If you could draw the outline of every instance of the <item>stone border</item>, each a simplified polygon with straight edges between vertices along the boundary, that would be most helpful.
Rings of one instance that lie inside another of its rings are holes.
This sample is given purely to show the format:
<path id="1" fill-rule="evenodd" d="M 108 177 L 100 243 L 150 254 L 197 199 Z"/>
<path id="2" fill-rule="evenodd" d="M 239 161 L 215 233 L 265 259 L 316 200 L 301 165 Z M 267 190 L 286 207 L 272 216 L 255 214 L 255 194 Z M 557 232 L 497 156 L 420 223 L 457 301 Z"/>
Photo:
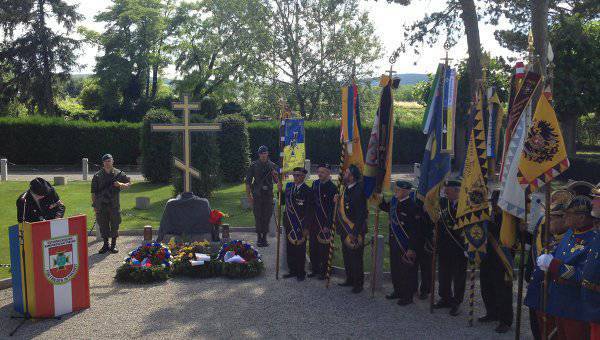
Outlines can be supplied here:
<path id="1" fill-rule="evenodd" d="M 7 289 L 12 287 L 12 278 L 8 278 L 4 279 L 0 279 L 0 290 Z"/>

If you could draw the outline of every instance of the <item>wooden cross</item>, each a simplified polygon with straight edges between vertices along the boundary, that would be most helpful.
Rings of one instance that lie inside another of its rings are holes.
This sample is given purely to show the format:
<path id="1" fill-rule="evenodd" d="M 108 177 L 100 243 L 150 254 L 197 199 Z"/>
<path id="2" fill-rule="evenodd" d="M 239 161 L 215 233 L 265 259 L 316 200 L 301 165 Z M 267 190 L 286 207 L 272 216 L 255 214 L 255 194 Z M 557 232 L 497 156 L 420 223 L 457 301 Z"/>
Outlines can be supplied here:
<path id="1" fill-rule="evenodd" d="M 175 124 L 152 124 L 151 127 L 152 131 L 161 132 L 183 132 L 184 141 L 183 150 L 184 161 L 179 160 L 178 158 L 174 157 L 174 163 L 175 167 L 183 171 L 184 189 L 185 192 L 191 192 L 191 176 L 198 178 L 200 177 L 200 172 L 191 166 L 191 153 L 190 146 L 191 132 L 205 131 L 214 132 L 221 130 L 221 124 L 199 123 L 190 124 L 189 119 L 191 110 L 199 110 L 201 104 L 197 103 L 189 103 L 189 95 L 183 95 L 183 102 L 172 102 L 173 110 L 183 110 L 183 124 L 179 123 Z"/>
<path id="2" fill-rule="evenodd" d="M 445 66 L 448 66 L 449 63 L 448 63 L 450 60 L 454 60 L 451 58 L 449 58 L 448 53 L 448 49 L 446 49 L 445 52 L 445 57 L 440 59 L 444 61 Z"/>

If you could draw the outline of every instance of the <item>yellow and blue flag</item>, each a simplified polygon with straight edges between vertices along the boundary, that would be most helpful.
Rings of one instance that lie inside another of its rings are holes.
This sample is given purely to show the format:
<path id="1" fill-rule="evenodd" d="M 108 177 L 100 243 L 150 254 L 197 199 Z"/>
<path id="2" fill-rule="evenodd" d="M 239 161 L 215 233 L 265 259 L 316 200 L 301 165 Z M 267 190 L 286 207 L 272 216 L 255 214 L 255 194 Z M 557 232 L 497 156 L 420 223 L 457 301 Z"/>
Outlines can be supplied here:
<path id="1" fill-rule="evenodd" d="M 359 101 L 358 88 L 356 84 L 342 87 L 342 118 L 340 138 L 342 145 L 342 156 L 343 158 L 342 169 L 346 169 L 351 165 L 356 165 L 362 172 L 364 167 L 364 157 L 361 144 L 361 139 L 360 134 L 361 128 L 359 106 Z"/>
<path id="2" fill-rule="evenodd" d="M 451 153 L 443 152 L 441 146 L 444 135 L 444 119 L 443 115 L 444 97 L 443 83 L 439 80 L 434 82 L 431 90 L 427 107 L 427 115 L 424 119 L 424 132 L 428 137 L 422 163 L 417 194 L 419 199 L 423 201 L 425 210 L 435 223 L 439 218 L 439 197 L 440 190 L 445 180 L 450 173 L 451 169 Z M 440 79 L 442 74 L 447 71 L 445 65 L 440 64 L 437 71 L 436 79 Z"/>
<path id="3" fill-rule="evenodd" d="M 283 163 L 284 165 L 283 172 L 290 172 L 296 167 L 304 167 L 305 159 L 305 140 L 304 119 L 286 119 L 285 122 L 284 149 L 284 159 Z"/>

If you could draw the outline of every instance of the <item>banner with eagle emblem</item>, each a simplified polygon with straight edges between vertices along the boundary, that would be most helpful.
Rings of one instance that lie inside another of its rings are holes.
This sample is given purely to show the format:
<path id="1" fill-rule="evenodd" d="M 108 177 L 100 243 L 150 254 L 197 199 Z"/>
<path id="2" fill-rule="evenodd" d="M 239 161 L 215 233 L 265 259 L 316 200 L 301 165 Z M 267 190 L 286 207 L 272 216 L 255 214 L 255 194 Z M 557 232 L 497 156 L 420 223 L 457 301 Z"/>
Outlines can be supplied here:
<path id="1" fill-rule="evenodd" d="M 558 121 L 554 110 L 546 97 L 542 95 L 538 101 L 536 109 L 524 143 L 519 165 L 518 178 L 519 183 L 524 190 L 531 192 L 551 181 L 556 177 L 568 169 L 569 165 L 565 145 Z"/>

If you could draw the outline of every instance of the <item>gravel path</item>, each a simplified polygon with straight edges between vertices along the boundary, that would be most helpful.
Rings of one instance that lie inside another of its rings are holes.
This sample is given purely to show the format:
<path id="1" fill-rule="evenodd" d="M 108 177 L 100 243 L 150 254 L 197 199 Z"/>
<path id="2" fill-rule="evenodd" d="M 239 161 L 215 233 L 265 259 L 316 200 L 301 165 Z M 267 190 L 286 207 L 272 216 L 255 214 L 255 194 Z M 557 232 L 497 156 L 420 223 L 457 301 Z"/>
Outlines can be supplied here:
<path id="1" fill-rule="evenodd" d="M 121 237 L 121 254 L 108 256 L 95 254 L 98 244 L 90 244 L 91 288 L 91 309 L 65 316 L 60 320 L 47 320 L 28 323 L 16 334 L 23 338 L 70 338 L 75 339 L 108 338 L 116 339 L 149 336 L 156 338 L 241 338 L 346 339 L 351 338 L 402 339 L 411 337 L 417 339 L 514 339 L 514 331 L 500 336 L 493 331 L 494 326 L 475 323 L 475 327 L 467 328 L 466 305 L 461 316 L 451 318 L 445 309 L 429 315 L 428 302 L 418 301 L 409 307 L 401 307 L 385 299 L 380 291 L 373 300 L 367 291 L 357 295 L 336 285 L 342 278 L 333 278 L 331 289 L 325 289 L 323 281 L 308 279 L 301 283 L 293 279 L 276 281 L 274 277 L 275 246 L 262 251 L 267 271 L 261 277 L 245 281 L 236 281 L 220 278 L 201 280 L 176 278 L 163 283 L 140 286 L 114 283 L 113 277 L 116 269 L 125 254 L 135 247 L 140 237 Z M 0 338 L 5 338 L 18 323 L 12 319 L 12 290 L 0 290 Z M 531 338 L 525 310 L 522 328 L 525 332 L 523 338 Z M 481 316 L 482 302 L 478 291 L 476 316 Z M 235 234 L 239 238 L 255 239 L 251 234 Z"/>

